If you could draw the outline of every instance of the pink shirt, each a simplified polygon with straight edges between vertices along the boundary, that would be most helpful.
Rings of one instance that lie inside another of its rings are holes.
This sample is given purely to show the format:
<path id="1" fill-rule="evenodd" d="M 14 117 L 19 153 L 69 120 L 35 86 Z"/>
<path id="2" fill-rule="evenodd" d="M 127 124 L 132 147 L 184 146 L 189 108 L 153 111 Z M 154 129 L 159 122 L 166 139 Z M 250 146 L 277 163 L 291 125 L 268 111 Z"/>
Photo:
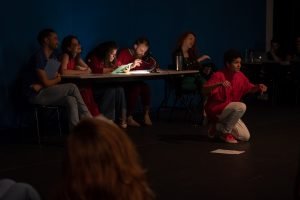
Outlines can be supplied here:
<path id="1" fill-rule="evenodd" d="M 212 85 L 219 82 L 223 82 L 226 80 L 231 83 L 231 87 L 226 88 L 222 86 L 217 87 L 213 89 L 208 97 L 207 102 L 205 106 L 205 110 L 207 115 L 210 119 L 216 120 L 216 116 L 221 113 L 226 106 L 231 102 L 239 102 L 243 96 L 251 90 L 254 86 L 242 72 L 232 72 L 225 68 L 220 70 L 213 74 L 209 80 L 205 83 L 204 87 L 207 86 Z"/>

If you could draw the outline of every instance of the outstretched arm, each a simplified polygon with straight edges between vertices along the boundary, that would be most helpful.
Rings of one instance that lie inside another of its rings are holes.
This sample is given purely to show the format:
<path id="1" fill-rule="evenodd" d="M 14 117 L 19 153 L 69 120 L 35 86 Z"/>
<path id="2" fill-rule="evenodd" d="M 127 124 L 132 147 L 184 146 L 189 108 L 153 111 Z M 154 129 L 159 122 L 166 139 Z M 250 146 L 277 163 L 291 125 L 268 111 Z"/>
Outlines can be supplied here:
<path id="1" fill-rule="evenodd" d="M 256 84 L 258 85 L 253 85 L 255 86 L 248 91 L 252 93 L 259 92 L 262 94 L 267 91 L 267 86 L 263 84 Z"/>
<path id="2" fill-rule="evenodd" d="M 201 57 L 197 58 L 197 62 L 199 62 L 199 63 L 203 61 L 211 59 L 208 55 L 202 55 L 204 56 L 199 56 Z"/>

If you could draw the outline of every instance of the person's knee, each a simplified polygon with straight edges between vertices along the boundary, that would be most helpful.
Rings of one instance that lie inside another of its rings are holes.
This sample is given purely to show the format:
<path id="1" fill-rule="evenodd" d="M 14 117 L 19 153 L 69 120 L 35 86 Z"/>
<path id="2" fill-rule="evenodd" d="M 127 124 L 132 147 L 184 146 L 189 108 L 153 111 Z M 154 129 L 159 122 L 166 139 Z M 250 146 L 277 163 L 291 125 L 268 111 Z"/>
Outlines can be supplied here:
<path id="1" fill-rule="evenodd" d="M 244 134 L 239 137 L 241 138 L 238 138 L 239 140 L 244 141 L 246 142 L 250 140 L 250 134 L 248 133 L 246 134 Z"/>
<path id="2" fill-rule="evenodd" d="M 65 83 L 67 87 L 71 88 L 72 89 L 77 89 L 78 87 L 73 83 Z"/>
<path id="3" fill-rule="evenodd" d="M 67 96 L 66 99 L 66 104 L 69 106 L 73 106 L 77 105 L 77 101 L 75 97 L 71 96 Z"/>
<path id="4" fill-rule="evenodd" d="M 245 112 L 247 108 L 245 103 L 239 102 L 235 105 L 237 106 L 235 107 L 237 111 L 244 112 Z"/>
<path id="5" fill-rule="evenodd" d="M 78 88 L 76 84 L 72 83 L 67 83 L 71 86 L 69 87 Z"/>
<path id="6" fill-rule="evenodd" d="M 66 83 L 66 87 L 70 90 L 68 91 L 72 91 L 72 93 L 80 93 L 78 88 L 76 84 L 72 83 Z"/>

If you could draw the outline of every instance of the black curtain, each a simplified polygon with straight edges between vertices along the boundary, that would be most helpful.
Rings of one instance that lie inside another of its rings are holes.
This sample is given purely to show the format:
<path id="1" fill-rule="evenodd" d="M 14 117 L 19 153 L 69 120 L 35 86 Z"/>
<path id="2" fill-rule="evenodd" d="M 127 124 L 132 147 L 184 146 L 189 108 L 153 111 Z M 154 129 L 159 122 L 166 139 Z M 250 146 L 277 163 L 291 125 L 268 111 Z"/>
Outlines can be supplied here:
<path id="1" fill-rule="evenodd" d="M 274 0 L 273 25 L 273 37 L 280 41 L 283 47 L 286 48 L 291 48 L 294 43 L 296 37 L 300 35 L 300 0 Z"/>

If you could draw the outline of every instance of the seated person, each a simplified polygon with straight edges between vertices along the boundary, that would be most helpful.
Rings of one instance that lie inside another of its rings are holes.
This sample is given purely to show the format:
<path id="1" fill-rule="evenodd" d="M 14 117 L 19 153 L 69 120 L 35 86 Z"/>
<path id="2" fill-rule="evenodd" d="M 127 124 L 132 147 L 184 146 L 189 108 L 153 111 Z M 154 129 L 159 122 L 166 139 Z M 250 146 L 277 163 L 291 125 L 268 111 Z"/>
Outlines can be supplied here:
<path id="1" fill-rule="evenodd" d="M 63 170 L 63 175 L 61 184 L 58 190 L 58 200 L 68 200 L 80 199 L 99 200 L 103 199 L 120 200 L 153 200 L 154 196 L 146 179 L 145 171 L 142 167 L 135 147 L 127 135 L 119 128 L 108 120 L 104 119 L 87 119 L 80 122 L 74 129 L 67 139 Z"/>
<path id="2" fill-rule="evenodd" d="M 116 84 L 112 84 L 108 85 L 107 84 L 101 85 L 94 86 L 94 92 L 96 100 L 101 107 L 103 115 L 110 119 L 114 121 L 118 118 L 120 126 L 124 128 L 128 127 L 127 126 L 126 117 L 126 100 L 125 96 L 124 89 Z M 116 55 L 118 47 L 116 43 L 112 41 L 108 41 L 98 45 L 95 49 L 90 52 L 87 57 L 87 62 L 91 69 L 93 73 L 97 73 L 104 74 L 110 73 L 117 68 L 116 59 Z"/>
<path id="3" fill-rule="evenodd" d="M 133 114 L 138 101 L 138 98 L 141 97 L 142 104 L 144 112 L 144 124 L 149 126 L 153 124 L 150 117 L 150 90 L 149 85 L 142 81 L 137 81 L 133 82 L 125 84 L 125 90 L 127 98 L 127 114 L 128 116 L 127 121 L 128 125 L 135 126 L 139 127 L 141 125 L 133 119 Z M 132 48 L 126 48 L 121 50 L 117 58 L 117 65 L 124 65 L 130 63 L 134 63 L 130 70 L 141 70 L 150 69 L 158 66 L 157 62 L 153 57 L 148 54 L 149 50 L 150 44 L 147 38 L 138 38 L 135 42 Z"/>
<path id="4" fill-rule="evenodd" d="M 81 118 L 88 117 L 92 117 L 87 107 L 84 102 L 76 85 L 71 83 L 59 84 L 61 81 L 61 77 L 58 71 L 58 66 L 56 70 L 55 65 L 49 64 L 54 62 L 59 63 L 57 55 L 55 52 L 59 44 L 57 35 L 55 31 L 51 29 L 44 29 L 39 33 L 38 38 L 41 47 L 31 59 L 29 63 L 24 83 L 24 94 L 28 99 L 29 102 L 33 104 L 48 105 L 58 105 L 65 106 L 67 110 L 69 119 L 69 127 L 70 129 L 78 123 Z M 50 77 L 50 75 L 46 69 L 51 68 L 55 73 L 54 77 Z"/>
<path id="5" fill-rule="evenodd" d="M 278 40 L 274 39 L 271 40 L 271 45 L 270 49 L 267 53 L 267 60 L 269 61 L 273 61 L 281 65 L 289 65 L 291 60 L 292 55 L 291 54 L 290 49 L 281 45 L 280 44 Z"/>
<path id="6" fill-rule="evenodd" d="M 74 75 L 87 74 L 91 73 L 91 69 L 88 66 L 82 59 L 80 53 L 81 55 L 81 46 L 77 37 L 72 35 L 69 35 L 63 39 L 62 45 L 61 47 L 62 51 L 61 62 L 61 74 L 64 75 Z M 87 85 L 83 86 L 80 86 L 79 89 L 83 99 L 89 110 L 94 117 L 100 115 L 99 109 L 94 99 L 93 92 L 91 87 Z"/>
<path id="7" fill-rule="evenodd" d="M 270 46 L 270 50 L 267 52 L 266 57 L 267 55 L 267 60 L 272 61 L 279 62 L 277 63 L 281 62 L 280 48 L 280 44 L 278 40 L 274 39 L 272 39 L 271 42 Z"/>
<path id="8" fill-rule="evenodd" d="M 228 143 L 237 143 L 238 140 L 247 141 L 250 139 L 250 134 L 246 126 L 241 119 L 246 110 L 246 105 L 241 102 L 241 98 L 246 94 L 250 92 L 265 92 L 268 88 L 263 84 L 255 85 L 249 82 L 248 78 L 240 71 L 242 58 L 240 53 L 234 49 L 230 49 L 224 53 L 224 68 L 214 73 L 208 81 L 203 85 L 203 93 L 208 96 L 207 102 L 205 105 L 205 109 L 210 125 L 208 136 L 214 139 L 218 130 L 220 139 Z"/>
<path id="9" fill-rule="evenodd" d="M 204 61 L 210 60 L 210 56 L 206 55 L 199 56 L 196 50 L 196 35 L 192 32 L 184 32 L 178 40 L 176 49 L 173 53 L 173 62 L 175 66 L 176 60 L 176 56 L 179 55 L 183 56 L 183 62 L 182 64 L 183 70 L 199 70 L 200 72 L 197 76 L 193 77 L 186 77 L 182 80 L 181 81 L 181 89 L 185 90 L 189 90 L 194 91 L 192 90 L 200 89 L 201 91 L 201 88 L 204 82 L 209 78 L 211 74 L 213 69 L 212 68 L 213 64 L 203 64 Z"/>
<path id="10" fill-rule="evenodd" d="M 179 97 L 181 96 L 183 92 L 193 92 L 197 91 L 201 95 L 202 86 L 209 78 L 213 72 L 214 64 L 210 62 L 203 63 L 211 58 L 207 55 L 199 55 L 196 49 L 196 37 L 195 33 L 191 32 L 185 32 L 179 37 L 175 51 L 173 53 L 173 64 L 176 65 L 176 56 L 183 56 L 182 70 L 199 70 L 198 74 L 194 76 L 189 76 L 175 80 L 176 96 Z M 200 121 L 205 122 L 206 115 L 203 109 L 206 99 L 202 96 L 199 104 L 200 106 L 199 112 L 200 114 Z"/>

